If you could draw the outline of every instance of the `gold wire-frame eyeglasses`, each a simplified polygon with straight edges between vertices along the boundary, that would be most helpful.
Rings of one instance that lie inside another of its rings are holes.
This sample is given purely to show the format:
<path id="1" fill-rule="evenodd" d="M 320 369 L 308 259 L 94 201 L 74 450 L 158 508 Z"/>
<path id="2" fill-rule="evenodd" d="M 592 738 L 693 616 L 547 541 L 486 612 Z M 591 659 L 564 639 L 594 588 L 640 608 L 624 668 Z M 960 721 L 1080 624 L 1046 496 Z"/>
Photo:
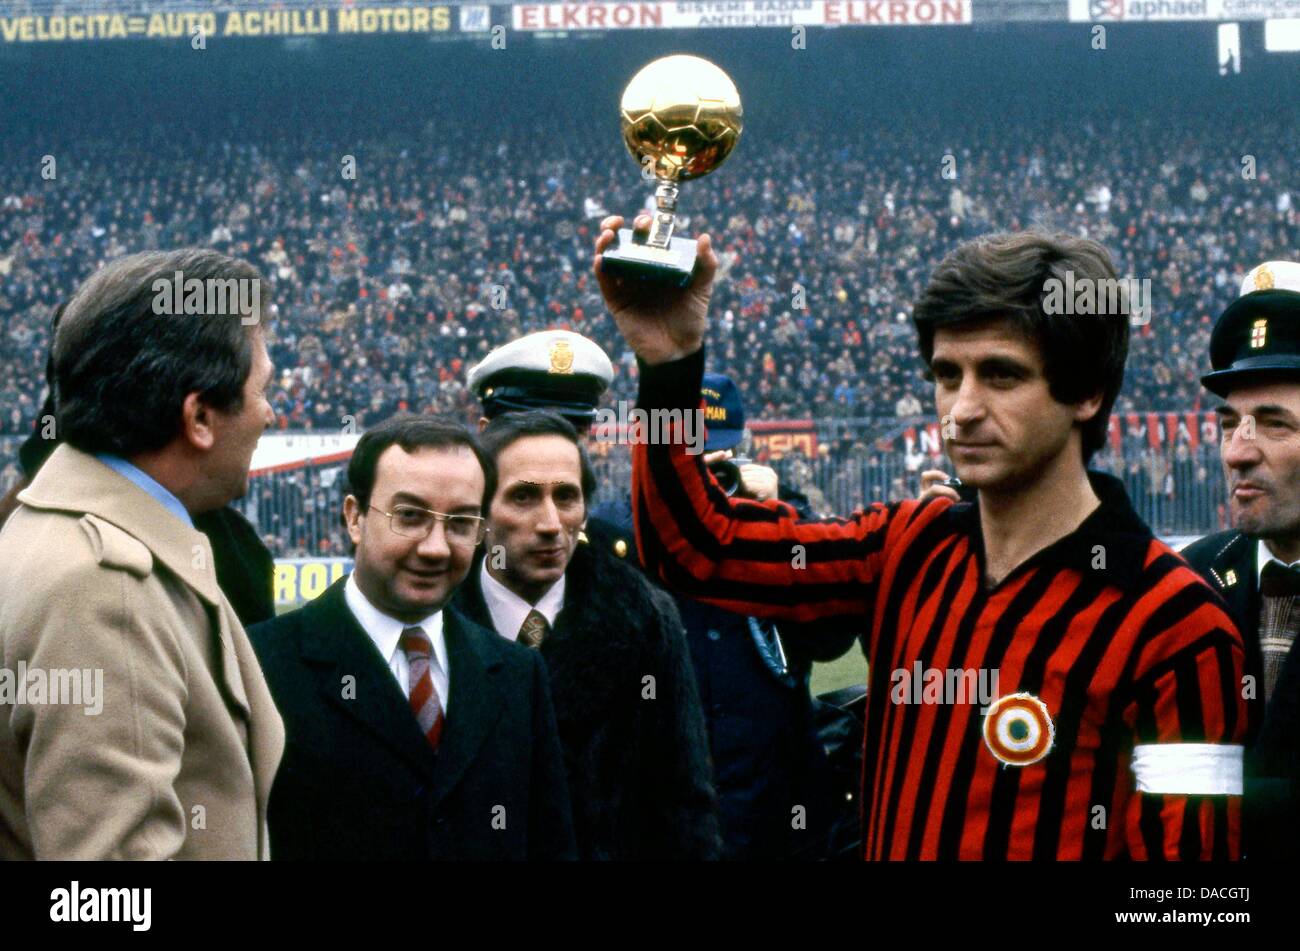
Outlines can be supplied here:
<path id="1" fill-rule="evenodd" d="M 470 547 L 476 546 L 483 538 L 488 529 L 482 516 L 463 514 L 447 514 L 404 503 L 393 506 L 390 512 L 371 504 L 371 509 L 387 516 L 391 530 L 401 537 L 424 539 L 430 535 L 438 522 L 444 522 L 446 536 L 449 543 Z"/>

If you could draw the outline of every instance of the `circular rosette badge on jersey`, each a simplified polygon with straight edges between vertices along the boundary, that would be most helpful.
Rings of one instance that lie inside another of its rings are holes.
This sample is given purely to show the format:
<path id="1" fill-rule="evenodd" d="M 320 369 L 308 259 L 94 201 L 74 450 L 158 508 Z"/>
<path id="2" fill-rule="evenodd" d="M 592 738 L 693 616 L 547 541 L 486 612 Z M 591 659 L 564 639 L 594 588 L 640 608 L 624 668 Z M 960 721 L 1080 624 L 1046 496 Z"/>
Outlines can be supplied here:
<path id="1" fill-rule="evenodd" d="M 1055 734 L 1054 725 L 1046 705 L 1039 698 L 1027 693 L 1018 693 L 999 698 L 989 707 L 983 726 L 984 741 L 991 753 L 1004 764 L 1021 767 L 1030 765 L 1044 758 L 1052 748 Z"/>

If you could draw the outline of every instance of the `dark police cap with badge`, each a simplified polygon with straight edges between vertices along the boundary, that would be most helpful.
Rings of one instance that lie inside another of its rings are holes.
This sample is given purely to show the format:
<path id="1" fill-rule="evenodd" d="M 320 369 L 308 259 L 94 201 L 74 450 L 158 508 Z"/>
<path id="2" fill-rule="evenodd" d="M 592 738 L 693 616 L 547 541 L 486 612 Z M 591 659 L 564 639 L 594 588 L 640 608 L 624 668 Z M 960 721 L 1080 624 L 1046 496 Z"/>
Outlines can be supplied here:
<path id="1" fill-rule="evenodd" d="M 1239 297 L 1227 307 L 1216 323 L 1211 337 L 1210 352 L 1213 371 L 1202 378 L 1203 385 L 1218 396 L 1226 396 L 1232 388 L 1269 377 L 1286 376 L 1300 378 L 1300 263 L 1271 260 L 1256 267 L 1245 277 Z"/>
<path id="2" fill-rule="evenodd" d="M 737 445 L 743 437 L 745 425 L 745 412 L 737 385 L 727 376 L 714 373 L 705 373 L 702 380 L 701 393 L 705 402 L 705 423 L 706 431 L 705 452 L 729 449 Z"/>
<path id="3" fill-rule="evenodd" d="M 613 378 L 613 367 L 606 353 L 594 342 L 578 334 L 562 330 L 548 330 L 527 335 L 495 349 L 469 371 L 468 386 L 480 401 L 484 415 L 490 419 L 507 412 L 543 409 L 553 410 L 566 418 L 582 432 L 586 432 L 596 417 L 596 406 Z"/>
<path id="4" fill-rule="evenodd" d="M 704 373 L 700 391 L 704 401 L 706 436 L 704 451 L 709 452 L 733 448 L 743 439 L 745 419 L 743 403 L 737 386 L 728 376 L 714 373 Z M 629 492 L 613 500 L 593 507 L 586 532 L 599 547 L 612 550 L 620 558 L 632 557 L 632 561 L 640 566 L 635 546 L 632 501 Z M 738 469 L 734 478 L 739 481 Z"/>

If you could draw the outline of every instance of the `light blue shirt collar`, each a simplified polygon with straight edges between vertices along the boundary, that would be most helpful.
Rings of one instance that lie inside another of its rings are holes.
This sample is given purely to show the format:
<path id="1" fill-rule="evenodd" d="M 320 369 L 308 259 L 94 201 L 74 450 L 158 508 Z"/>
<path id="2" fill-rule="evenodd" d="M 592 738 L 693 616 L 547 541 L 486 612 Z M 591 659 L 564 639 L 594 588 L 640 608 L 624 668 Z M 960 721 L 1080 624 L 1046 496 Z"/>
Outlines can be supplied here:
<path id="1" fill-rule="evenodd" d="M 125 459 L 115 455 L 100 452 L 95 458 L 125 477 L 144 490 L 170 512 L 190 527 L 194 527 L 193 520 L 184 506 L 175 495 L 145 472 Z"/>

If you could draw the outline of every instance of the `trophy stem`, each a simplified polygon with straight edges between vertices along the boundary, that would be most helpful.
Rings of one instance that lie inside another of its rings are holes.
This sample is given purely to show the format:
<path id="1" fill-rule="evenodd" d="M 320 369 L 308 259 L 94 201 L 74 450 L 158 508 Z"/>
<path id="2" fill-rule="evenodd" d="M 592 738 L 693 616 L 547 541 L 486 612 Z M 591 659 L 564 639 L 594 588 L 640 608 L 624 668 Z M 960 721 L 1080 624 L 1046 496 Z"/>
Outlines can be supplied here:
<path id="1" fill-rule="evenodd" d="M 647 242 L 651 247 L 668 248 L 675 224 L 675 212 L 678 194 L 678 185 L 670 181 L 659 181 L 655 193 L 657 211 L 654 216 Z"/>

